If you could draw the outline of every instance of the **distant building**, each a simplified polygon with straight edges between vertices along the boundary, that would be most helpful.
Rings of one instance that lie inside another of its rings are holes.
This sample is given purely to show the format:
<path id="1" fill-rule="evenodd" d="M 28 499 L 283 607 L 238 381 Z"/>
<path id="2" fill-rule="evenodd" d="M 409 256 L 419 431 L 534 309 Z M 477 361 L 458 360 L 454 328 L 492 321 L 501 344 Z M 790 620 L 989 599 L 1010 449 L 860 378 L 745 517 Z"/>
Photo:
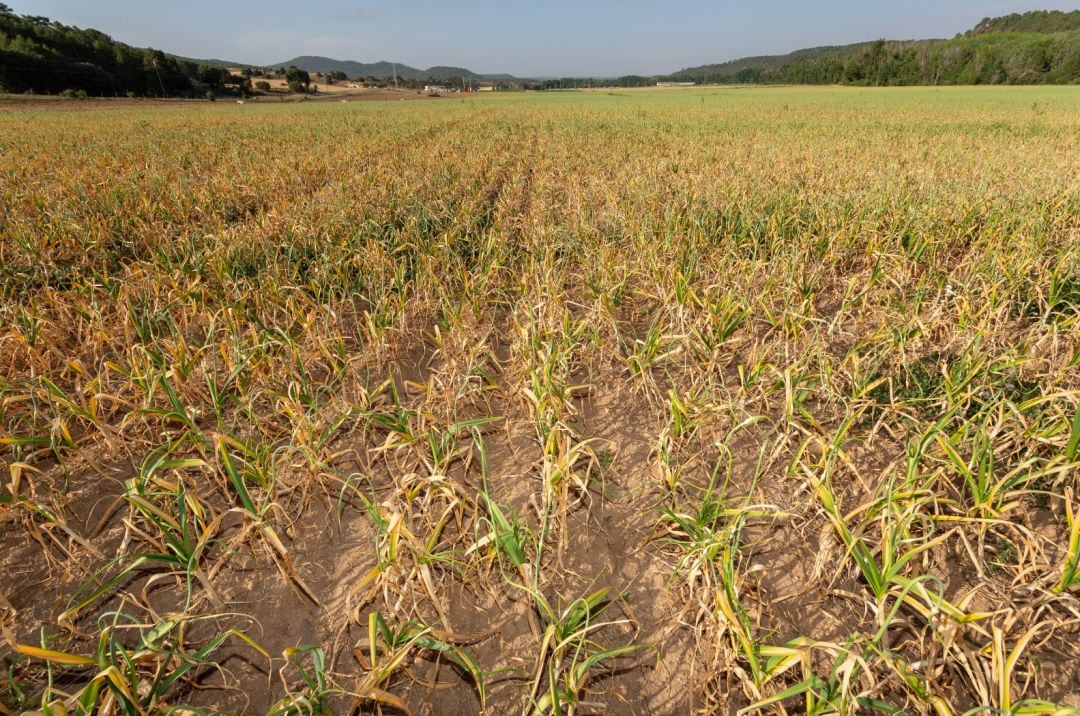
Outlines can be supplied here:
<path id="1" fill-rule="evenodd" d="M 483 81 L 476 84 L 477 91 L 482 92 L 495 91 L 495 83 L 491 81 Z"/>
<path id="2" fill-rule="evenodd" d="M 657 87 L 691 87 L 696 85 L 696 83 L 691 81 L 692 82 L 657 82 Z"/>
<path id="3" fill-rule="evenodd" d="M 449 90 L 446 87 L 438 85 L 426 85 L 424 88 L 424 92 L 430 96 L 440 96 Z"/>

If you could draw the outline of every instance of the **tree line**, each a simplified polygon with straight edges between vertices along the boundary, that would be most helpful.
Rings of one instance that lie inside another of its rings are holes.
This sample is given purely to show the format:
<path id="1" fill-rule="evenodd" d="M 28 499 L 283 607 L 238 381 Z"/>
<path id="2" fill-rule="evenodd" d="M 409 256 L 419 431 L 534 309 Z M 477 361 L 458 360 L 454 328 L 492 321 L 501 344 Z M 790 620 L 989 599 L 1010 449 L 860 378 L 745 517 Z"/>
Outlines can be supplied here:
<path id="1" fill-rule="evenodd" d="M 76 92 L 94 96 L 183 97 L 206 93 L 243 94 L 251 90 L 249 77 L 234 75 L 224 69 L 182 60 L 157 50 L 136 48 L 117 42 L 102 32 L 68 26 L 41 16 L 17 16 L 6 4 L 0 3 L 0 91 L 46 93 Z"/>
<path id="2" fill-rule="evenodd" d="M 985 18 L 965 34 L 969 36 L 999 32 L 1026 32 L 1049 33 L 1067 32 L 1080 30 L 1080 9 L 1069 12 L 1061 11 L 1034 11 L 1023 13 L 1015 13 L 995 18 Z"/>
<path id="3" fill-rule="evenodd" d="M 672 75 L 669 79 L 724 84 L 769 83 L 784 84 L 913 85 L 998 84 L 1071 84 L 1080 82 L 1080 12 L 1037 11 L 982 20 L 974 29 L 950 40 L 896 41 L 883 40 L 841 47 L 804 50 L 785 56 L 756 58 L 683 70 Z"/>
<path id="4" fill-rule="evenodd" d="M 837 84 L 870 86 L 992 84 L 1070 84 L 1080 82 L 1080 31 L 1062 34 L 998 33 L 967 36 L 948 41 L 876 42 L 826 53 L 817 57 L 793 60 L 776 67 L 700 68 L 678 72 L 672 78 L 708 83 L 731 84 L 765 83 L 786 84 Z"/>

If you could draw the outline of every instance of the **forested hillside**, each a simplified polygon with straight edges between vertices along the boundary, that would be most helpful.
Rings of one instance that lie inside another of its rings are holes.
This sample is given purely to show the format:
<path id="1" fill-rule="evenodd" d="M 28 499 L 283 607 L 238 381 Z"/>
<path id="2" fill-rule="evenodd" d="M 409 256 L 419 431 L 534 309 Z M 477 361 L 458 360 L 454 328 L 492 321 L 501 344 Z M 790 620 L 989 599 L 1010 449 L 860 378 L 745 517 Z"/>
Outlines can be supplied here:
<path id="1" fill-rule="evenodd" d="M 975 35 L 999 32 L 1028 32 L 1049 33 L 1064 32 L 1080 30 L 1080 9 L 1069 12 L 1057 11 L 1035 11 L 1024 13 L 1016 13 L 996 18 L 986 18 L 965 34 L 969 35 Z"/>
<path id="2" fill-rule="evenodd" d="M 1034 12 L 984 20 L 970 32 L 951 40 L 891 41 L 882 40 L 840 47 L 803 50 L 788 55 L 753 58 L 687 69 L 673 74 L 669 79 L 710 83 L 845 84 L 854 85 L 1055 84 L 1080 83 L 1080 12 Z"/>
<path id="3" fill-rule="evenodd" d="M 196 64 L 182 62 L 159 51 L 135 48 L 114 41 L 107 35 L 95 30 L 70 27 L 43 17 L 17 16 L 4 4 L 0 4 L 0 87 L 7 92 L 30 91 L 56 93 L 66 90 L 80 90 L 92 95 L 116 96 L 131 93 L 141 96 L 184 95 L 192 92 L 199 68 Z"/>

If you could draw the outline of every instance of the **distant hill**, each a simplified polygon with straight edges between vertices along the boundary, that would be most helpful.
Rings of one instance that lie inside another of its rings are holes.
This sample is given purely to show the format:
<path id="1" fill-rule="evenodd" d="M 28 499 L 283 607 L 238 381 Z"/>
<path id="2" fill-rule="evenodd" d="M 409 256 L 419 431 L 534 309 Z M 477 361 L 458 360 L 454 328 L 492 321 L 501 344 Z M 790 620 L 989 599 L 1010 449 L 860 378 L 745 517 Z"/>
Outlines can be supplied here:
<path id="1" fill-rule="evenodd" d="M 190 58 L 182 56 L 169 54 L 168 56 L 172 57 L 181 62 L 202 66 L 225 69 L 238 68 L 264 69 L 259 66 L 241 62 L 217 59 L 204 59 Z"/>
<path id="2" fill-rule="evenodd" d="M 444 77 L 461 77 L 466 79 L 481 80 L 512 80 L 516 79 L 513 75 L 507 74 L 501 74 L 475 73 L 467 69 L 450 66 L 436 66 L 420 72 L 420 77 L 446 78 Z"/>
<path id="3" fill-rule="evenodd" d="M 300 56 L 282 62 L 269 64 L 267 68 L 277 68 L 295 66 L 306 71 L 322 73 L 335 72 L 342 72 L 351 77 L 362 77 L 371 76 L 380 78 L 393 76 L 394 70 L 394 64 L 388 61 L 383 61 L 371 63 L 364 63 L 353 61 L 346 61 L 320 56 Z M 402 78 L 417 76 L 420 71 L 406 65 L 400 64 L 396 66 L 397 75 Z"/>
<path id="4" fill-rule="evenodd" d="M 325 73 L 330 72 L 342 72 L 351 77 L 372 77 L 383 79 L 393 77 L 395 72 L 395 64 L 388 61 L 369 63 L 340 60 L 319 56 L 301 56 L 282 62 L 268 65 L 269 68 L 287 67 L 292 65 L 309 72 Z M 436 79 L 459 78 L 470 80 L 500 79 L 509 80 L 514 79 L 511 75 L 501 74 L 479 74 L 464 68 L 445 66 L 437 66 L 426 69 L 420 69 L 403 64 L 396 64 L 396 75 L 402 79 Z"/>
<path id="5" fill-rule="evenodd" d="M 777 70 L 794 62 L 812 60 L 830 54 L 847 52 L 871 43 L 859 43 L 846 46 L 825 46 L 798 50 L 784 55 L 771 55 L 748 57 L 715 64 L 710 64 L 683 69 L 668 76 L 673 79 L 689 79 L 707 77 L 744 77 L 748 79 L 732 81 L 752 81 L 751 77 L 755 77 L 764 71 Z"/>
<path id="6" fill-rule="evenodd" d="M 664 78 L 668 80 L 726 84 L 772 83 L 789 84 L 910 85 L 966 84 L 1080 84 L 1080 12 L 1037 11 L 983 20 L 970 31 L 950 40 L 880 40 L 836 47 L 811 48 L 784 55 L 754 57 L 684 69 Z"/>

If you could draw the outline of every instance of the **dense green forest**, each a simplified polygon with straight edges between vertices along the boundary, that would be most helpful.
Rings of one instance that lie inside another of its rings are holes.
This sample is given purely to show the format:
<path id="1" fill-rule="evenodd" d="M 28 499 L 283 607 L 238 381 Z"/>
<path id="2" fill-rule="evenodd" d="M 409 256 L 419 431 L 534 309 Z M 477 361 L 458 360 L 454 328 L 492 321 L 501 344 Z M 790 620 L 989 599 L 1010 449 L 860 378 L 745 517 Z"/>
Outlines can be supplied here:
<path id="1" fill-rule="evenodd" d="M 115 41 L 100 31 L 70 27 L 43 17 L 15 15 L 8 6 L 0 2 L 0 91 L 50 93 L 77 92 L 95 96 L 202 96 L 207 92 L 242 93 L 250 87 L 247 77 L 234 76 L 220 68 L 188 62 L 156 50 L 135 48 Z"/>
<path id="2" fill-rule="evenodd" d="M 741 84 L 748 83 L 876 85 L 1037 84 L 1080 83 L 1080 12 L 1039 11 L 983 20 L 970 32 L 950 40 L 898 41 L 883 40 L 840 47 L 812 48 L 787 55 L 751 58 L 687 69 L 673 74 L 667 79 L 711 83 Z"/>
<path id="3" fill-rule="evenodd" d="M 1025 32 L 1049 33 L 1066 32 L 1080 30 L 1080 9 L 1071 12 L 1055 11 L 1035 11 L 1024 13 L 1017 13 L 995 18 L 985 18 L 965 35 L 974 35 L 1003 32 Z"/>

